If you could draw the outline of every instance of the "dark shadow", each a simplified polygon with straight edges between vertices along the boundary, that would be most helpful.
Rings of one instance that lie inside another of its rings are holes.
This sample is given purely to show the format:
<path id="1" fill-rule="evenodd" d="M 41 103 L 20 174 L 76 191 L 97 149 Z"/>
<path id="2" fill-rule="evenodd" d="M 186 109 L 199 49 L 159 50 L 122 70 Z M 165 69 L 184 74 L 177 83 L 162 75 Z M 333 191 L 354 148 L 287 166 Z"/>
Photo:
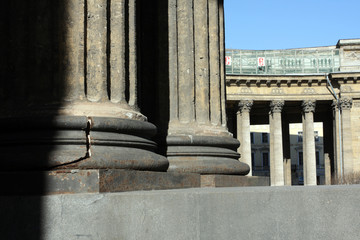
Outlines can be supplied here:
<path id="1" fill-rule="evenodd" d="M 149 121 L 157 126 L 158 130 L 155 140 L 159 146 L 158 150 L 161 155 L 166 155 L 166 140 L 169 118 L 169 81 L 172 81 L 169 79 L 168 42 L 168 1 L 161 1 L 141 1 L 141 38 L 140 43 L 141 47 L 140 51 L 141 57 L 141 71 L 140 75 L 141 79 L 140 102 L 141 111 L 146 117 L 147 115 Z"/>
<path id="2" fill-rule="evenodd" d="M 61 106 L 64 93 L 63 77 L 62 73 L 63 55 L 60 49 L 66 49 L 64 38 L 64 21 L 67 5 L 61 1 L 40 0 L 36 1 L 21 0 L 3 1 L 0 12 L 0 76 L 1 80 L 0 95 L 0 148 L 1 170 L 0 174 L 1 194 L 0 199 L 1 239 L 42 239 L 43 230 L 42 221 L 42 199 L 41 195 L 45 194 L 45 183 L 43 170 L 49 170 L 47 163 L 51 153 L 55 147 L 54 139 L 57 131 L 55 121 L 57 111 Z"/>

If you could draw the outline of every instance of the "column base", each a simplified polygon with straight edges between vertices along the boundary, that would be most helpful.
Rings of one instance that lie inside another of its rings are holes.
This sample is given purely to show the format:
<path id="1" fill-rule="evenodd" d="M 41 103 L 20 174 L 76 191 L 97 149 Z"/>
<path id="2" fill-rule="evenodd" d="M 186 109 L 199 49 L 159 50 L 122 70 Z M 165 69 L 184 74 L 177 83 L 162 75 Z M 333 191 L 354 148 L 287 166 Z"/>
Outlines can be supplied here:
<path id="1" fill-rule="evenodd" d="M 175 172 L 189 172 L 203 174 L 217 174 L 240 175 L 246 175 L 250 170 L 248 165 L 239 161 L 239 155 L 236 150 L 240 143 L 234 138 L 222 136 L 219 137 L 215 136 L 201 136 L 185 135 L 183 136 L 168 136 L 167 138 L 168 148 L 167 155 L 170 165 L 168 171 Z"/>
<path id="2" fill-rule="evenodd" d="M 63 116 L 45 116 L 40 117 L 4 118 L 0 119 L 0 124 L 2 128 L 0 135 L 0 145 L 1 167 L 2 171 L 6 171 L 70 169 L 120 169 L 150 171 L 166 171 L 169 164 L 167 158 L 156 153 L 157 144 L 150 139 L 156 132 L 156 127 L 152 124 L 145 121 L 107 117 Z"/>

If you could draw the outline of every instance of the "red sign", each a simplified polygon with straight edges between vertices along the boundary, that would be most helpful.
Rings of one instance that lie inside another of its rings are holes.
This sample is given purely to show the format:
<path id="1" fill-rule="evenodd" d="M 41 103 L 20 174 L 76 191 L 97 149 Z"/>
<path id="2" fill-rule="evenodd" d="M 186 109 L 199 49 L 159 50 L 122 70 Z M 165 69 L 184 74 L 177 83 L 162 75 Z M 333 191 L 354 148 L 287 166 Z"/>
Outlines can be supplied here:
<path id="1" fill-rule="evenodd" d="M 225 65 L 231 66 L 232 62 L 232 60 L 230 56 L 226 56 L 225 59 Z"/>
<path id="2" fill-rule="evenodd" d="M 258 57 L 258 66 L 260 67 L 265 66 L 265 58 L 263 57 Z"/>

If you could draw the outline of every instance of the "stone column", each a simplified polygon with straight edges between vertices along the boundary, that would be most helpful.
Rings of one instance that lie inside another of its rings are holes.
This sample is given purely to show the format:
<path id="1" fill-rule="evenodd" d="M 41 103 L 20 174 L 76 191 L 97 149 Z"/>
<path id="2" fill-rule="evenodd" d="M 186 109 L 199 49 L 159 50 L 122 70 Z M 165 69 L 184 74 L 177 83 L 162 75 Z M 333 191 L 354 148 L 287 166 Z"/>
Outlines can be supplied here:
<path id="1" fill-rule="evenodd" d="M 354 165 L 353 161 L 352 142 L 351 116 L 352 99 L 350 98 L 341 98 L 340 101 L 341 113 L 341 117 L 342 123 L 341 121 L 342 135 L 342 141 L 343 163 L 343 172 L 345 179 L 347 175 L 351 175 L 353 173 Z"/>
<path id="2" fill-rule="evenodd" d="M 246 175 L 248 176 L 252 176 L 252 168 L 251 149 L 250 128 L 250 111 L 253 104 L 253 101 L 249 100 L 243 100 L 238 103 L 237 120 L 237 138 L 240 142 L 241 144 L 239 148 L 238 147 L 238 151 L 241 157 L 240 159 L 245 163 L 249 165 L 250 169 L 250 172 Z"/>
<path id="3" fill-rule="evenodd" d="M 340 140 L 341 138 L 339 134 L 339 126 L 341 119 L 339 122 L 339 107 L 338 103 L 335 99 L 332 104 L 333 112 L 333 138 L 334 158 L 334 173 L 335 181 L 340 181 L 341 179 L 341 175 L 343 174 L 342 161 L 343 157 L 342 156 L 342 152 L 340 152 Z M 340 131 L 341 133 L 341 128 Z"/>
<path id="4" fill-rule="evenodd" d="M 280 100 L 275 100 L 270 103 L 270 113 L 269 117 L 270 131 L 270 178 L 271 186 L 284 186 L 284 177 L 283 158 L 283 154 L 282 131 L 282 125 L 281 112 L 284 105 L 284 101 Z"/>
<path id="5" fill-rule="evenodd" d="M 303 112 L 302 118 L 303 126 L 303 165 L 304 181 L 304 185 L 317 185 L 316 161 L 315 143 L 314 134 L 314 118 L 313 114 L 315 110 L 315 101 L 308 100 L 302 102 Z"/>
<path id="6" fill-rule="evenodd" d="M 167 154 L 170 164 L 169 171 L 188 172 L 194 172 L 204 174 L 247 174 L 250 169 L 247 165 L 238 161 L 239 155 L 236 151 L 239 145 L 238 141 L 231 136 L 226 127 L 225 100 L 224 41 L 224 15 L 223 2 L 215 0 L 169 0 L 169 98 L 170 118 L 167 141 L 168 147 Z"/>
<path id="7" fill-rule="evenodd" d="M 324 156 L 324 163 L 325 179 L 325 185 L 331 185 L 331 163 L 329 155 L 329 153 L 325 153 Z"/>
<path id="8" fill-rule="evenodd" d="M 30 35 L 40 38 L 34 42 L 32 37 L 23 56 L 16 56 L 9 52 L 10 59 L 23 58 L 22 62 L 15 60 L 8 64 L 15 64 L 18 73 L 14 73 L 15 82 L 6 84 L 1 95 L 0 126 L 6 126 L 6 131 L 2 131 L 1 140 L 2 170 L 15 170 L 82 169 L 118 169 L 166 171 L 168 162 L 166 158 L 155 153 L 156 145 L 150 138 L 156 133 L 156 129 L 139 110 L 138 105 L 137 85 L 142 80 L 138 78 L 137 4 L 136 0 L 98 0 L 70 0 L 63 3 L 55 1 L 52 5 L 43 0 L 30 5 L 37 15 L 30 11 L 23 11 L 21 18 L 29 20 L 18 25 L 19 36 L 14 36 L 15 42 L 25 42 Z M 20 30 L 24 32 L 20 36 Z"/>

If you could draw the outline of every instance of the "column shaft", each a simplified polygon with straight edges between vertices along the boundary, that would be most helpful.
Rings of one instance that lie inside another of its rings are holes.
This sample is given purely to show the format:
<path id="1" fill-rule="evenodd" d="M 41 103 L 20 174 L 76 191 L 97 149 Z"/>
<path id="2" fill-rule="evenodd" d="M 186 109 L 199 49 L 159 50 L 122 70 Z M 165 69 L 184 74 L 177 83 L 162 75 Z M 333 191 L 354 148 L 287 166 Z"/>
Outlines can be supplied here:
<path id="1" fill-rule="evenodd" d="M 248 176 L 252 176 L 252 169 L 251 148 L 250 127 L 250 113 L 251 107 L 253 103 L 252 101 L 240 101 L 238 107 L 239 108 L 237 114 L 237 138 L 240 142 L 241 143 L 239 149 L 238 147 L 238 151 L 241 157 L 241 161 L 249 165 L 250 167 L 250 172 L 246 175 Z"/>
<path id="2" fill-rule="evenodd" d="M 179 117 L 179 100 L 178 91 L 179 87 L 178 82 L 178 44 L 177 31 L 178 33 L 177 24 L 177 0 L 169 0 L 168 7 L 168 19 L 169 53 L 169 89 L 170 101 L 169 105 L 170 111 L 169 115 L 170 122 L 178 121 Z"/>
<path id="3" fill-rule="evenodd" d="M 335 179 L 340 182 L 342 174 L 342 160 L 343 159 L 342 154 L 340 151 L 340 139 L 339 128 L 341 132 L 341 130 L 339 127 L 339 107 L 337 101 L 333 101 L 332 108 L 333 106 L 333 138 L 334 158 L 334 169 Z"/>
<path id="4" fill-rule="evenodd" d="M 177 17 L 178 19 L 177 24 L 178 32 L 177 36 L 178 42 L 178 84 L 179 89 L 178 90 L 179 118 L 180 122 L 187 123 L 191 122 L 195 120 L 194 101 L 195 103 L 194 74 L 194 33 L 193 29 L 194 25 L 193 18 L 193 1 L 185 0 L 178 0 L 177 11 Z"/>
<path id="5" fill-rule="evenodd" d="M 107 98 L 107 89 L 106 85 L 107 77 L 107 62 L 106 55 L 107 33 L 107 0 L 94 1 L 96 0 L 87 0 L 87 44 L 87 67 L 86 65 L 87 73 L 86 81 L 87 85 L 87 99 L 93 102 L 97 102 L 103 100 Z"/>
<path id="6" fill-rule="evenodd" d="M 110 77 L 111 81 L 110 88 L 111 102 L 117 103 L 126 101 L 125 97 L 126 79 L 126 67 L 125 63 L 126 53 L 126 40 L 125 35 L 126 37 L 125 14 L 126 14 L 125 7 L 125 0 L 112 0 L 111 3 L 110 30 Z"/>
<path id="7" fill-rule="evenodd" d="M 137 75 L 137 67 L 138 63 L 137 54 L 137 33 L 136 35 L 137 29 L 137 21 L 136 0 L 129 0 L 128 6 L 129 16 L 129 67 L 128 65 L 129 71 L 129 105 L 136 109 L 137 107 L 138 96 L 137 89 L 138 82 Z"/>
<path id="8" fill-rule="evenodd" d="M 274 101 L 269 105 L 271 106 L 270 121 L 271 122 L 270 127 L 270 151 L 273 151 L 270 154 L 270 178 L 271 186 L 284 186 L 284 177 L 283 158 L 283 154 L 282 131 L 282 125 L 281 112 L 284 102 L 282 101 Z"/>
<path id="9" fill-rule="evenodd" d="M 194 30 L 197 34 L 196 33 L 194 37 L 195 45 L 195 79 L 196 89 L 202 89 L 196 95 L 196 118 L 199 123 L 209 123 L 209 111 L 210 113 L 209 104 L 209 61 L 208 28 L 208 19 L 207 0 L 199 0 L 194 2 Z"/>
<path id="10" fill-rule="evenodd" d="M 225 26 L 224 5 L 224 0 L 219 0 L 219 25 L 220 31 L 219 29 L 220 39 L 220 75 L 221 81 L 220 79 L 221 96 L 221 100 L 222 120 L 222 126 L 226 126 L 226 96 L 226 85 L 225 60 Z"/>
<path id="11" fill-rule="evenodd" d="M 352 99 L 344 98 L 340 100 L 341 107 L 342 131 L 342 138 L 343 164 L 344 176 L 350 175 L 353 173 L 354 165 L 353 159 L 352 144 L 352 139 L 351 118 L 351 113 Z"/>
<path id="12" fill-rule="evenodd" d="M 210 65 L 210 109 L 211 123 L 217 125 L 221 125 L 221 113 L 222 115 L 221 106 L 221 101 L 219 101 L 221 98 L 220 90 L 221 92 L 220 63 L 220 59 L 219 24 L 219 7 L 218 1 L 208 1 L 209 15 L 209 43 Z"/>
<path id="13" fill-rule="evenodd" d="M 314 135 L 314 120 L 313 113 L 315 109 L 315 101 L 304 101 L 303 104 L 303 154 L 304 162 L 303 160 L 304 168 L 303 166 L 304 178 L 304 185 L 317 185 L 316 162 L 315 142 Z"/>

